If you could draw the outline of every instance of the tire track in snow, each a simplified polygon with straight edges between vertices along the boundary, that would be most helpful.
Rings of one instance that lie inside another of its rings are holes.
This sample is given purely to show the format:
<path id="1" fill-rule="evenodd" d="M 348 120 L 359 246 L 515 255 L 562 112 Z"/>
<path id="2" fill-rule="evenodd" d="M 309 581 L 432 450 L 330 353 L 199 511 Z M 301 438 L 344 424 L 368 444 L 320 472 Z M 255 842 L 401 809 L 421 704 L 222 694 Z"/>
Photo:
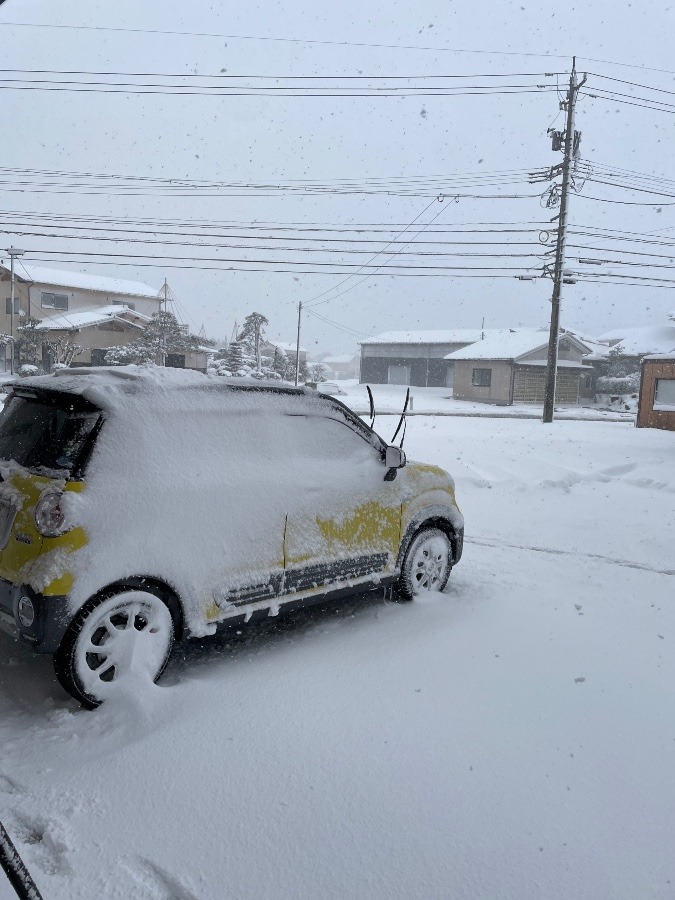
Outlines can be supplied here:
<path id="1" fill-rule="evenodd" d="M 465 538 L 465 543 L 494 548 L 506 547 L 526 551 L 542 553 L 550 555 L 570 556 L 596 560 L 609 564 L 669 576 L 675 576 L 675 569 L 663 569 L 627 560 L 614 558 L 599 554 L 530 545 L 522 545 L 499 539 L 471 538 Z"/>

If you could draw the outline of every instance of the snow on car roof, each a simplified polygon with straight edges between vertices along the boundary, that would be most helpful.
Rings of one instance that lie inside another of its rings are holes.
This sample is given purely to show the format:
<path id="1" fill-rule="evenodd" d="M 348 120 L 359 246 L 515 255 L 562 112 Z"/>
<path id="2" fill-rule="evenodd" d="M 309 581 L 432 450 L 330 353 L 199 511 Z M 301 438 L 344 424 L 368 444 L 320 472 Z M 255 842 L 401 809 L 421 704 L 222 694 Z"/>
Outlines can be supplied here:
<path id="1" fill-rule="evenodd" d="M 159 290 L 143 283 L 80 272 L 40 267 L 29 262 L 24 264 L 26 274 L 16 273 L 17 279 L 24 282 L 30 282 L 47 285 L 95 291 L 118 295 L 150 298 L 159 301 Z"/>
<path id="2" fill-rule="evenodd" d="M 69 330 L 89 327 L 109 321 L 118 320 L 133 325 L 138 323 L 140 327 L 150 322 L 151 318 L 142 314 L 123 305 L 112 304 L 104 307 L 57 315 L 43 319 L 37 327 L 38 330 Z"/>
<path id="3" fill-rule="evenodd" d="M 52 375 L 34 377 L 21 388 L 55 391 L 81 395 L 104 410 L 123 414 L 133 396 L 142 401 L 149 400 L 153 406 L 179 412 L 183 407 L 189 408 L 194 404 L 197 393 L 209 406 L 222 409 L 224 398 L 229 397 L 231 403 L 241 407 L 244 397 L 252 398 L 246 403 L 260 403 L 253 398 L 273 395 L 277 404 L 282 396 L 293 397 L 292 403 L 297 404 L 298 398 L 304 397 L 312 410 L 325 409 L 325 401 L 317 397 L 317 393 L 301 387 L 281 386 L 275 381 L 254 381 L 242 378 L 223 378 L 213 375 L 206 375 L 193 370 L 168 367 L 127 365 L 107 367 L 83 367 L 59 369 Z"/>

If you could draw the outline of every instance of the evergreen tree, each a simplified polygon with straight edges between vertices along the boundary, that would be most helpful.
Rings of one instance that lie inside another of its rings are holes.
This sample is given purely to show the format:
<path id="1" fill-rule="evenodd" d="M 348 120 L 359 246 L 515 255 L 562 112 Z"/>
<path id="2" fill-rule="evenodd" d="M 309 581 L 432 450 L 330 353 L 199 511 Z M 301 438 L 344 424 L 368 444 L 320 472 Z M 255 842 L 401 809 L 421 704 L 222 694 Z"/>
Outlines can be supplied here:
<path id="1" fill-rule="evenodd" d="M 260 347 L 264 325 L 265 326 L 269 324 L 267 318 L 263 315 L 254 311 L 245 318 L 241 332 L 238 336 L 238 340 L 240 341 L 247 347 L 254 358 L 256 367 L 259 368 L 260 354 Z"/>
<path id="2" fill-rule="evenodd" d="M 272 364 L 272 370 L 283 379 L 286 380 L 289 366 L 287 356 L 285 352 L 279 348 L 275 348 L 273 361 Z"/>
<path id="3" fill-rule="evenodd" d="M 245 364 L 244 351 L 242 344 L 239 340 L 230 342 L 226 362 L 227 369 L 233 374 L 235 374 L 240 371 Z"/>
<path id="4" fill-rule="evenodd" d="M 48 344 L 45 333 L 38 330 L 41 321 L 32 317 L 22 318 L 21 323 L 17 328 L 17 337 L 15 341 L 15 352 L 17 365 L 40 365 L 42 361 L 42 344 Z"/>
<path id="5" fill-rule="evenodd" d="M 173 313 L 162 311 L 154 314 L 138 339 L 130 344 L 112 348 L 105 354 L 105 360 L 108 365 L 145 364 L 155 362 L 163 364 L 167 353 L 186 353 L 197 349 L 200 341 L 179 324 Z"/>

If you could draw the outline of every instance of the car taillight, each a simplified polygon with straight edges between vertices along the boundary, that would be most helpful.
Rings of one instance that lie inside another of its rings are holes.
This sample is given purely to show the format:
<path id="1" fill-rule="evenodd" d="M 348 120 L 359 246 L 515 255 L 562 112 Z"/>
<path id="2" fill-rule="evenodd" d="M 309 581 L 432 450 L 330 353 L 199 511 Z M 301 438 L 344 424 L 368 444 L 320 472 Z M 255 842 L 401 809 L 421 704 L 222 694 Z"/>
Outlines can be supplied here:
<path id="1" fill-rule="evenodd" d="M 63 493 L 54 491 L 50 491 L 43 494 L 36 505 L 34 517 L 37 529 L 42 536 L 49 537 L 55 537 L 68 530 L 66 519 L 62 506 Z"/>

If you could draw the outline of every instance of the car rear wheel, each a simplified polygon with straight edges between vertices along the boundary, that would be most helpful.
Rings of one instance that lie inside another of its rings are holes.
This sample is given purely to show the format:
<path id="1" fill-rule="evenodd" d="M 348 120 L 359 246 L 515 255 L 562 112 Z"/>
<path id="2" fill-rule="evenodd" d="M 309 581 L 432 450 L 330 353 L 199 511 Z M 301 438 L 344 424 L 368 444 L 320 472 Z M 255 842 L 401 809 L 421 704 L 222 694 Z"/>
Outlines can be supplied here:
<path id="1" fill-rule="evenodd" d="M 157 681 L 168 662 L 174 640 L 175 629 L 171 611 L 161 595 L 145 590 L 130 589 L 93 598 L 84 605 L 71 624 L 54 658 L 55 673 L 62 686 L 86 708 L 93 709 L 109 698 L 120 694 L 134 680 Z"/>
<path id="2" fill-rule="evenodd" d="M 413 538 L 406 552 L 398 585 L 398 594 L 402 599 L 411 600 L 416 596 L 425 592 L 434 591 L 442 592 L 447 584 L 452 568 L 452 548 L 448 536 L 439 528 L 427 527 L 421 529 Z"/>

